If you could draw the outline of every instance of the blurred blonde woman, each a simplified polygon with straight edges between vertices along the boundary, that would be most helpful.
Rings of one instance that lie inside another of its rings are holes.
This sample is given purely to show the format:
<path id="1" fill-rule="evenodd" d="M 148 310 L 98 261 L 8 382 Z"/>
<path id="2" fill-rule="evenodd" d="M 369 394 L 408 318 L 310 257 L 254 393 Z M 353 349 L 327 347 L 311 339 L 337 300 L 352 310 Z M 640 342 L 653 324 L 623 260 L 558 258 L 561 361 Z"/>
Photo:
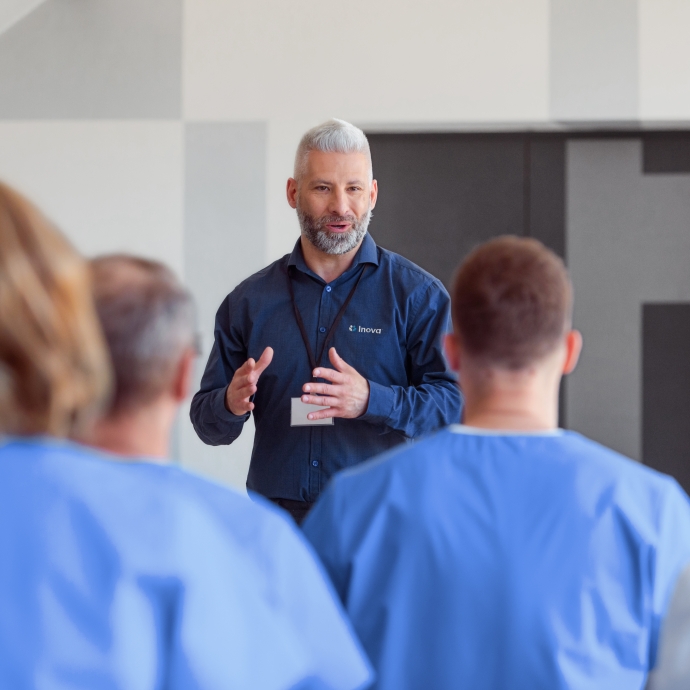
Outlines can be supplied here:
<path id="1" fill-rule="evenodd" d="M 84 262 L 64 239 L 37 210 L 12 189 L 0 183 L 0 431 L 11 435 L 66 437 L 73 435 L 86 425 L 104 401 L 110 383 L 110 367 L 90 295 L 88 270 Z"/>
<path id="2" fill-rule="evenodd" d="M 292 524 L 275 511 L 155 459 L 110 455 L 75 443 L 73 438 L 93 438 L 93 428 L 103 428 L 101 410 L 112 411 L 110 363 L 93 303 L 89 268 L 53 226 L 26 199 L 0 183 L 0 687 L 15 690 L 72 688 L 139 690 L 158 688 L 363 688 L 369 684 L 370 670 L 320 570 Z M 163 276 L 162 292 L 184 302 L 184 289 L 150 263 L 122 260 L 107 265 L 134 278 L 109 281 L 108 306 L 133 309 L 132 288 L 145 288 L 137 269 Z M 176 377 L 176 388 L 160 394 L 183 399 L 188 385 Z"/>

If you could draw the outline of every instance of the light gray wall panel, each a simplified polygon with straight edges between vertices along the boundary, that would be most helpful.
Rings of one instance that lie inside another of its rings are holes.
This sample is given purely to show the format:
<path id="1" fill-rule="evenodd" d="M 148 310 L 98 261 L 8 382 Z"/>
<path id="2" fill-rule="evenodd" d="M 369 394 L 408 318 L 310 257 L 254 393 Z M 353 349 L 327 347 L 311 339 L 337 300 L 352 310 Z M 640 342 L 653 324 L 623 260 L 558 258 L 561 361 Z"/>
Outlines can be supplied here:
<path id="1" fill-rule="evenodd" d="M 3 0 L 0 4 L 0 34 L 22 19 L 31 12 L 35 10 L 44 0 Z"/>
<path id="2" fill-rule="evenodd" d="M 223 299 L 239 282 L 264 266 L 266 251 L 266 128 L 264 123 L 188 123 L 185 128 L 186 145 L 185 204 L 185 280 L 197 301 L 199 329 L 202 336 L 203 354 L 198 363 L 196 388 L 200 379 L 212 344 L 215 313 Z M 197 437 L 187 416 L 180 419 L 179 454 L 184 465 L 230 484 L 244 487 L 253 440 L 253 424 L 249 422 L 238 440 L 230 446 L 212 447 L 204 445 Z"/>
<path id="3" fill-rule="evenodd" d="M 568 426 L 636 459 L 641 459 L 641 314 L 643 302 L 664 301 L 686 301 L 690 299 L 690 271 L 687 266 L 690 253 L 690 175 L 642 175 L 642 145 L 640 140 L 618 140 L 573 140 L 567 146 L 567 254 L 575 291 L 575 325 L 583 332 L 585 345 L 578 369 L 570 377 L 567 390 Z"/>
<path id="4" fill-rule="evenodd" d="M 551 0 L 550 33 L 550 102 L 551 118 L 558 120 L 592 119 L 596 121 L 636 119 L 638 114 L 638 5 L 636 0 Z"/>
<path id="5" fill-rule="evenodd" d="M 55 119 L 60 118 L 179 118 L 181 106 L 182 0 L 48 0 L 0 36 L 0 118 Z"/>

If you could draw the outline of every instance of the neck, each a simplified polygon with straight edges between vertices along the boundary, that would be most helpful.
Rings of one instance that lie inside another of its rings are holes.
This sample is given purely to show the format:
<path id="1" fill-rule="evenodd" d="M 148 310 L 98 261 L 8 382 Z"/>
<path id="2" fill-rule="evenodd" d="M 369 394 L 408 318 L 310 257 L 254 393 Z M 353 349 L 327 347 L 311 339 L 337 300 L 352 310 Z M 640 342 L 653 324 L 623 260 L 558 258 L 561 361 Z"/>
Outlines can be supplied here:
<path id="1" fill-rule="evenodd" d="M 325 253 L 316 248 L 309 240 L 302 236 L 301 241 L 302 252 L 304 257 L 305 262 L 308 268 L 322 278 L 326 283 L 330 283 L 351 267 L 355 256 L 361 244 L 361 242 L 354 248 L 345 254 L 335 255 Z"/>
<path id="2" fill-rule="evenodd" d="M 471 377 L 464 378 L 462 387 L 465 394 L 464 424 L 478 428 L 532 431 L 557 429 L 558 423 L 558 385 L 550 384 L 539 375 L 507 372 L 488 372 L 489 379 L 479 382 L 473 381 Z"/>
<path id="3" fill-rule="evenodd" d="M 86 440 L 88 444 L 122 457 L 122 459 L 153 458 L 166 461 L 169 456 L 170 433 L 174 419 L 175 410 L 164 403 L 155 403 L 146 407 L 104 418 L 98 421 Z"/>

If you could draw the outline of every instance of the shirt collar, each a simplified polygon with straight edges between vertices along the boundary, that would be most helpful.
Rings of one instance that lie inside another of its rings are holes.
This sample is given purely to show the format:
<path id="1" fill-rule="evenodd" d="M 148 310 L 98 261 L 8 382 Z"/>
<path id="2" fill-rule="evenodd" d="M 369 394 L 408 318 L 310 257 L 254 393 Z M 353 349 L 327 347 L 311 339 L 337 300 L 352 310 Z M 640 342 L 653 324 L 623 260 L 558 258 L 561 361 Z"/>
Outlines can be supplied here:
<path id="1" fill-rule="evenodd" d="M 447 428 L 453 433 L 466 435 L 487 436 L 519 436 L 542 437 L 555 437 L 564 435 L 564 430 L 560 428 L 541 430 L 519 430 L 497 429 L 481 428 L 469 426 L 462 424 L 452 424 Z"/>
<path id="2" fill-rule="evenodd" d="M 353 263 L 348 272 L 354 268 L 361 264 L 368 263 L 378 266 L 379 262 L 377 246 L 371 235 L 367 232 L 354 258 Z M 288 266 L 292 266 L 305 273 L 311 273 L 304 260 L 301 244 L 301 236 L 297 241 L 289 258 L 288 262 Z"/>

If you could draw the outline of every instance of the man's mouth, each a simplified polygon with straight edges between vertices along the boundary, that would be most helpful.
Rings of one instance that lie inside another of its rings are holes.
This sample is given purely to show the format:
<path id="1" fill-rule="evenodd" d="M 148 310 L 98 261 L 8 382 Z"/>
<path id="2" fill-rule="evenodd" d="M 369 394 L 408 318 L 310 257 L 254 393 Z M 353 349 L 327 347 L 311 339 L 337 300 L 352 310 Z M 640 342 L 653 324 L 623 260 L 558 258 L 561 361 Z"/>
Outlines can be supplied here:
<path id="1" fill-rule="evenodd" d="M 344 232 L 350 229 L 351 225 L 350 223 L 329 223 L 324 226 L 331 232 L 339 233 Z"/>

